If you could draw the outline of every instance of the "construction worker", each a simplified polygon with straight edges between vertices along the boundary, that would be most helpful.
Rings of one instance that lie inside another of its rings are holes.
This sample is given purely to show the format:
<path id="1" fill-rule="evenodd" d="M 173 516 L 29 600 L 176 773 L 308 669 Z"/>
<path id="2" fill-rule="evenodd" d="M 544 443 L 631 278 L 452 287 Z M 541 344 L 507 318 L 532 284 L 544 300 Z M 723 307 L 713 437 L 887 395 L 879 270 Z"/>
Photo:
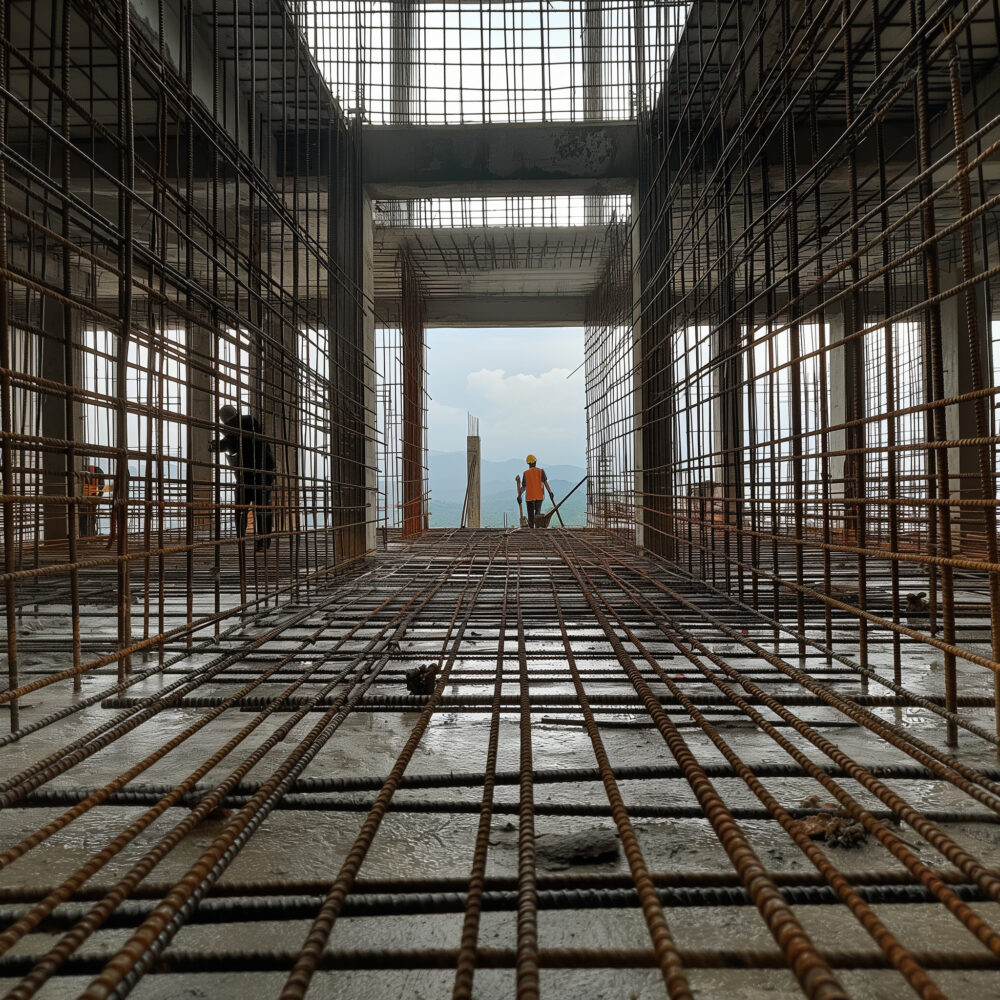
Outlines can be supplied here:
<path id="1" fill-rule="evenodd" d="M 79 508 L 79 533 L 81 537 L 89 537 L 97 534 L 97 501 L 105 492 L 105 485 L 104 470 L 99 466 L 91 464 L 87 466 L 80 475 L 82 487 L 82 495 L 85 501 Z"/>
<path id="2" fill-rule="evenodd" d="M 555 501 L 544 470 L 536 466 L 537 458 L 532 454 L 527 454 L 526 459 L 528 466 L 521 479 L 522 485 L 517 497 L 519 504 L 524 494 L 526 501 L 528 524 L 529 528 L 536 528 L 536 516 L 540 514 L 544 493 L 547 489 L 550 498 L 554 505 Z"/>
<path id="3" fill-rule="evenodd" d="M 235 497 L 237 537 L 244 538 L 247 532 L 249 509 L 254 509 L 255 550 L 263 550 L 270 545 L 273 520 L 270 498 L 276 464 L 270 445 L 263 438 L 264 431 L 259 421 L 250 414 L 241 415 L 236 407 L 227 404 L 219 408 L 219 419 L 226 433 L 210 444 L 210 451 L 225 453 L 234 472 L 236 483 Z"/>

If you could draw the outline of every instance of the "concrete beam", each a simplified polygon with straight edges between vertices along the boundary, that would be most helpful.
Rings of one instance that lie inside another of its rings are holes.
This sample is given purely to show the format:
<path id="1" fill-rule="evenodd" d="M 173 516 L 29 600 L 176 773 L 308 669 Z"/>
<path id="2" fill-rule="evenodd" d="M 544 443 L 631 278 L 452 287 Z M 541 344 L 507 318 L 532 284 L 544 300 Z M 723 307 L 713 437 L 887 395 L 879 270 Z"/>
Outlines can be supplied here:
<path id="1" fill-rule="evenodd" d="M 475 296 L 434 296 L 427 299 L 424 306 L 424 323 L 426 327 L 490 328 L 495 327 L 551 327 L 584 326 L 586 296 Z M 379 323 L 394 327 L 400 323 L 400 307 L 398 299 L 378 299 L 374 306 Z"/>
<path id="2" fill-rule="evenodd" d="M 567 193 L 598 195 L 630 192 L 637 173 L 637 124 L 580 122 L 444 126 L 370 126 L 364 130 L 363 171 L 369 195 L 375 198 L 409 198 L 456 195 L 456 185 L 461 185 L 461 195 Z"/>

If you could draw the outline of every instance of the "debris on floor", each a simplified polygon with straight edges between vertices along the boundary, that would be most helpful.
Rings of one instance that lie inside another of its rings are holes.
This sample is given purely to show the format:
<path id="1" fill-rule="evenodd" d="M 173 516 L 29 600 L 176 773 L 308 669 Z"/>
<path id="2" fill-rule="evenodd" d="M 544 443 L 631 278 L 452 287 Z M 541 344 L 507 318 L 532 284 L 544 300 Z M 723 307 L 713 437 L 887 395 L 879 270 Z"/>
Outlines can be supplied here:
<path id="1" fill-rule="evenodd" d="M 218 806 L 206 815 L 202 820 L 202 824 L 209 824 L 226 822 L 231 817 L 233 810 L 229 808 Z"/>
<path id="2" fill-rule="evenodd" d="M 572 866 L 602 864 L 616 861 L 620 853 L 620 844 L 615 831 L 600 827 L 588 827 L 566 833 L 549 833 L 537 834 L 535 838 L 535 853 L 538 866 L 549 871 L 563 871 Z M 516 823 L 507 822 L 492 831 L 490 845 L 516 850 L 518 842 L 518 828 Z"/>
<path id="3" fill-rule="evenodd" d="M 867 840 L 867 833 L 861 824 L 847 815 L 834 803 L 820 801 L 819 796 L 811 796 L 801 803 L 801 808 L 822 809 L 822 812 L 799 819 L 800 826 L 809 837 L 815 840 L 822 840 L 832 847 L 852 848 L 862 846 Z"/>
<path id="4" fill-rule="evenodd" d="M 612 831 L 598 827 L 592 827 L 570 833 L 562 834 L 543 834 L 536 837 L 535 846 L 537 859 L 542 866 L 551 870 L 565 869 L 573 865 L 580 865 L 602 863 L 617 860 L 620 848 L 618 838 Z"/>
<path id="5" fill-rule="evenodd" d="M 438 671 L 437 663 L 427 663 L 406 671 L 405 678 L 408 691 L 415 695 L 429 695 L 433 692 Z"/>

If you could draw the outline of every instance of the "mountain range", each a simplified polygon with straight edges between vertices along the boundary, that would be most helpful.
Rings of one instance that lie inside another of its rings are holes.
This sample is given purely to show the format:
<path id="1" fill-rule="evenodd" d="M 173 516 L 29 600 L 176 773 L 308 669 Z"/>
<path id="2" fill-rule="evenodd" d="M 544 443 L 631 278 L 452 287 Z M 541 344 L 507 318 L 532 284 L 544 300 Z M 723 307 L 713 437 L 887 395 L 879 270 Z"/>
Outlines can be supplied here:
<path id="1" fill-rule="evenodd" d="M 465 452 L 428 451 L 428 465 L 430 492 L 430 528 L 459 526 L 467 482 L 467 461 Z M 482 527 L 503 527 L 506 512 L 508 525 L 518 524 L 515 477 L 526 469 L 525 463 L 516 459 L 502 461 L 483 461 L 481 471 L 481 491 Z M 586 475 L 583 467 L 571 464 L 544 463 L 543 467 L 558 502 Z M 583 526 L 586 522 L 586 483 L 561 506 L 559 512 L 567 526 Z M 542 511 L 550 510 L 551 506 L 547 499 Z"/>

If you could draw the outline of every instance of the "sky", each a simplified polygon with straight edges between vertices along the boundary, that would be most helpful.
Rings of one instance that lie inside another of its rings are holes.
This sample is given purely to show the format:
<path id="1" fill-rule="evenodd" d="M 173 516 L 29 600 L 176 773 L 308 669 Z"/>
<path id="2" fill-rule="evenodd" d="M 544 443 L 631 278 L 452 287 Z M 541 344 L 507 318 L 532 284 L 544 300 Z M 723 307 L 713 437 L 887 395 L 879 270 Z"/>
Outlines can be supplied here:
<path id="1" fill-rule="evenodd" d="M 540 329 L 428 329 L 428 449 L 439 451 L 465 451 L 468 412 L 479 417 L 483 460 L 522 459 L 530 451 L 537 455 L 540 463 L 585 465 L 584 360 L 584 332 L 582 328 L 548 328 Z"/>

